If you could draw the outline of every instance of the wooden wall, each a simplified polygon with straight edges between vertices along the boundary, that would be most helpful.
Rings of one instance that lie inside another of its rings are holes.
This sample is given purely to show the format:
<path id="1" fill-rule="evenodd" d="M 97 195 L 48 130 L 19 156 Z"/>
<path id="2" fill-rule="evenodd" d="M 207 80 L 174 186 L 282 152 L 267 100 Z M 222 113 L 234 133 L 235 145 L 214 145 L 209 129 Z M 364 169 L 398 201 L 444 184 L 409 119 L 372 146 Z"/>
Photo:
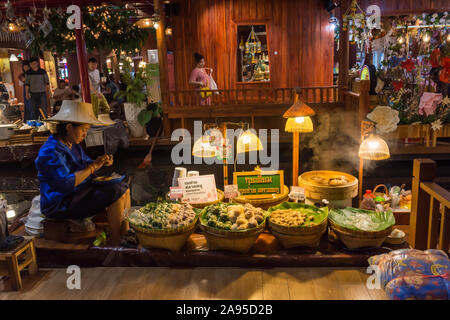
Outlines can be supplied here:
<path id="1" fill-rule="evenodd" d="M 369 5 L 376 5 L 380 6 L 382 15 L 386 16 L 387 15 L 410 14 L 428 12 L 442 12 L 450 10 L 450 0 L 394 0 L 359 0 L 358 2 L 363 10 L 366 10 Z"/>
<path id="2" fill-rule="evenodd" d="M 323 1 L 297 0 L 181 0 L 179 15 L 172 18 L 173 26 L 173 35 L 169 42 L 169 49 L 174 50 L 176 85 L 177 89 L 189 89 L 188 82 L 189 75 L 194 66 L 193 53 L 198 52 L 204 55 L 207 65 L 214 69 L 213 76 L 218 85 L 219 89 L 226 89 L 252 86 L 251 84 L 239 85 L 237 71 L 237 23 L 267 23 L 268 36 L 270 55 L 271 87 L 319 86 L 332 85 L 333 51 L 333 32 L 328 29 L 329 21 L 329 15 L 323 6 Z"/>

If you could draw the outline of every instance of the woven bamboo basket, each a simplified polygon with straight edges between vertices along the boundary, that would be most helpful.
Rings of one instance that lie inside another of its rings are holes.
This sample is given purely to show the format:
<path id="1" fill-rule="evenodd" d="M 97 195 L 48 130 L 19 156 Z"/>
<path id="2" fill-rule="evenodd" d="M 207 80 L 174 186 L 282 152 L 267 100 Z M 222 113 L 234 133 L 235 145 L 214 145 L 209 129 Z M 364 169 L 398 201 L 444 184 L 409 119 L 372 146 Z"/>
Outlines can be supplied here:
<path id="1" fill-rule="evenodd" d="M 156 248 L 167 249 L 173 251 L 178 251 L 182 248 L 189 237 L 194 231 L 196 227 L 199 217 L 198 213 L 193 222 L 186 226 L 175 229 L 163 230 L 154 229 L 146 228 L 136 225 L 129 221 L 130 226 L 135 232 L 140 244 L 146 248 Z M 134 210 L 139 209 L 139 207 L 133 207 L 125 210 L 124 214 L 126 218 Z"/>
<path id="2" fill-rule="evenodd" d="M 287 227 L 272 223 L 269 218 L 268 225 L 269 229 L 274 236 L 280 241 L 284 248 L 291 248 L 300 246 L 311 247 L 319 247 L 321 236 L 326 232 L 327 226 L 327 219 L 325 218 L 323 222 L 318 225 L 310 227 Z"/>
<path id="3" fill-rule="evenodd" d="M 352 230 L 338 225 L 329 219 L 331 229 L 336 235 L 345 245 L 348 249 L 354 249 L 366 247 L 379 247 L 384 242 L 387 237 L 391 232 L 393 228 L 392 226 L 382 231 L 373 232 L 365 231 Z"/>
<path id="4" fill-rule="evenodd" d="M 224 250 L 237 252 L 242 253 L 247 253 L 251 248 L 261 232 L 265 229 L 265 221 L 256 227 L 248 230 L 240 231 L 230 231 L 220 230 L 200 223 L 200 227 L 204 234 L 208 244 L 209 250 Z"/>
<path id="5" fill-rule="evenodd" d="M 223 201 L 224 199 L 224 192 L 219 189 L 217 189 L 218 200 L 212 202 L 204 203 L 190 203 L 191 206 L 195 208 L 202 209 L 206 207 L 207 206 L 219 203 Z M 170 195 L 168 192 L 166 195 L 166 200 L 169 201 L 170 201 Z"/>
<path id="6" fill-rule="evenodd" d="M 234 202 L 241 203 L 243 204 L 248 203 L 256 207 L 262 208 L 263 210 L 267 210 L 271 207 L 275 206 L 288 200 L 289 190 L 288 186 L 284 186 L 283 191 L 280 195 L 275 195 L 275 196 L 271 198 L 261 199 L 248 199 L 244 197 L 246 196 L 241 196 L 233 199 Z"/>
<path id="7" fill-rule="evenodd" d="M 186 227 L 173 230 L 163 231 L 165 230 L 152 230 L 147 228 L 143 228 L 129 224 L 134 230 L 138 238 L 141 245 L 146 248 L 156 248 L 167 249 L 173 251 L 178 251 L 182 248 L 189 237 L 194 231 L 197 224 L 198 219 L 197 217 L 193 223 Z"/>

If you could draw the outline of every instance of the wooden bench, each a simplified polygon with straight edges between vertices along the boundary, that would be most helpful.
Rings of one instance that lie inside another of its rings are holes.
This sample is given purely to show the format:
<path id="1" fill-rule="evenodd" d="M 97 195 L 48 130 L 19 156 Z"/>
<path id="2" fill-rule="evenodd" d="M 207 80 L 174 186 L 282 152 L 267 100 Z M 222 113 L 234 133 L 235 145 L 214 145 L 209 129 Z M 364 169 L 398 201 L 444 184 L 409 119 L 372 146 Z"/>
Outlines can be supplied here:
<path id="1" fill-rule="evenodd" d="M 22 288 L 22 284 L 21 271 L 28 267 L 29 274 L 32 275 L 37 273 L 38 269 L 36 257 L 36 253 L 34 243 L 34 237 L 24 236 L 25 240 L 14 249 L 8 252 L 0 252 L 0 276 L 8 276 L 10 284 L 14 290 L 19 290 Z"/>

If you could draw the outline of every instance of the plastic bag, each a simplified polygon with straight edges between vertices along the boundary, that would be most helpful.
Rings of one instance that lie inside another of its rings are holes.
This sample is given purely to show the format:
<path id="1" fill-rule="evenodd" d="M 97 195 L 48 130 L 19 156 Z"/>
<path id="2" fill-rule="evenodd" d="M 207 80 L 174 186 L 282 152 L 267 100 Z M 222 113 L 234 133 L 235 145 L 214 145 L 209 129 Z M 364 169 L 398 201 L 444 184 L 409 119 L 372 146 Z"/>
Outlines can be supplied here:
<path id="1" fill-rule="evenodd" d="M 218 90 L 217 84 L 216 83 L 211 75 L 210 76 L 210 89 L 213 90 Z M 218 94 L 220 93 L 216 91 L 216 92 L 213 93 Z"/>

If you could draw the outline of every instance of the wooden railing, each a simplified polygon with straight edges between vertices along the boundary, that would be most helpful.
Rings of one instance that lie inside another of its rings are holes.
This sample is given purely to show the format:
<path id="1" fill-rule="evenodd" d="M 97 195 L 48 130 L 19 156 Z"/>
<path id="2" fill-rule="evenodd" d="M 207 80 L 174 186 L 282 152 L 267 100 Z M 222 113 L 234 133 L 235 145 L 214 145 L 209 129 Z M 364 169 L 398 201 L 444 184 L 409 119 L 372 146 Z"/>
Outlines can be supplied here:
<path id="1" fill-rule="evenodd" d="M 214 90 L 203 91 L 205 94 L 210 93 L 211 101 L 210 105 L 222 106 L 227 105 L 252 104 L 289 104 L 293 103 L 294 93 L 293 88 L 245 88 L 243 89 L 236 89 Z M 338 86 L 329 86 L 327 87 L 311 87 L 301 88 L 302 96 L 303 101 L 311 103 L 329 103 L 338 101 Z M 174 91 L 170 91 L 170 106 L 176 107 L 193 106 L 199 106 L 201 98 L 198 90 L 178 90 Z"/>
<path id="2" fill-rule="evenodd" d="M 450 233 L 450 192 L 433 182 L 436 176 L 436 164 L 433 160 L 427 159 L 415 159 L 413 167 L 412 194 L 412 200 L 410 222 L 410 229 L 409 240 L 411 245 L 415 248 L 423 250 L 428 249 L 440 249 L 445 252 L 449 252 Z"/>

